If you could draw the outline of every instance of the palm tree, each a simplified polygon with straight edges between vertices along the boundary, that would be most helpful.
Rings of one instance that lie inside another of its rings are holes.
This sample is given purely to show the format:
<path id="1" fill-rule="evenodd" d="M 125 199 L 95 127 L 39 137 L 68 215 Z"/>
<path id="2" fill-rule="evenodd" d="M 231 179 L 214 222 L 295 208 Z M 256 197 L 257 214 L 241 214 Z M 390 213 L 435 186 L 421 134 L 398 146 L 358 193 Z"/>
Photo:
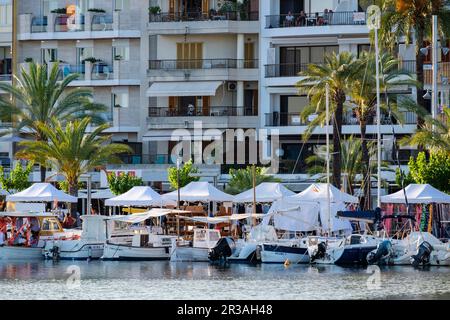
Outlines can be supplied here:
<path id="1" fill-rule="evenodd" d="M 253 188 L 253 170 L 251 166 L 247 166 L 245 169 L 230 169 L 229 172 L 230 176 L 230 180 L 227 187 L 224 191 L 230 194 L 238 194 L 249 189 Z M 263 182 L 281 182 L 281 180 L 274 177 L 266 174 L 267 168 L 257 167 L 255 168 L 256 182 L 256 186 Z"/>
<path id="2" fill-rule="evenodd" d="M 38 129 L 49 141 L 24 141 L 19 144 L 24 148 L 16 154 L 17 157 L 29 160 L 41 161 L 41 165 L 48 164 L 57 172 L 63 175 L 67 181 L 69 188 L 69 193 L 74 196 L 78 196 L 78 182 L 81 175 L 95 168 L 100 168 L 110 163 L 122 163 L 117 154 L 132 152 L 130 147 L 123 144 L 109 143 L 110 136 L 104 134 L 104 131 L 109 128 L 109 124 L 103 124 L 96 127 L 90 133 L 87 128 L 92 120 L 88 117 L 81 120 L 75 120 L 67 123 L 64 128 L 63 123 L 55 118 L 51 119 L 51 126 L 47 126 L 47 123 L 40 122 L 36 125 Z"/>
<path id="3" fill-rule="evenodd" d="M 376 61 L 374 53 L 363 53 L 359 61 L 361 64 L 359 70 L 359 75 L 352 84 L 351 101 L 352 108 L 360 126 L 360 142 L 362 157 L 362 163 L 361 172 L 363 177 L 361 187 L 364 196 L 361 203 L 366 205 L 366 209 L 370 208 L 370 173 L 369 175 L 370 158 L 366 133 L 368 124 L 372 123 L 376 116 L 376 90 Z M 386 100 L 380 103 L 380 108 L 383 113 L 391 115 L 398 123 L 404 123 L 403 114 L 399 111 L 403 108 L 409 110 L 413 107 L 415 112 L 419 107 L 414 104 L 405 104 L 410 100 L 405 100 L 400 107 L 387 98 L 391 89 L 404 85 L 414 85 L 418 84 L 408 72 L 399 68 L 399 62 L 388 53 L 383 53 L 380 57 L 380 91 L 384 93 Z"/>
<path id="4" fill-rule="evenodd" d="M 76 119 L 80 119 L 89 115 L 94 123 L 102 123 L 101 113 L 107 108 L 103 105 L 92 102 L 93 95 L 91 90 L 86 88 L 77 88 L 69 89 L 69 85 L 78 78 L 78 74 L 72 74 L 60 80 L 61 73 L 57 64 L 55 64 L 48 74 L 47 66 L 34 63 L 30 63 L 28 71 L 22 68 L 20 76 L 16 78 L 17 85 L 13 85 L 5 83 L 0 83 L 0 88 L 11 96 L 0 95 L 0 119 L 8 119 L 14 123 L 13 129 L 13 133 L 18 134 L 25 129 L 30 130 L 35 141 L 45 141 L 47 137 L 40 129 L 39 122 L 48 125 L 53 117 L 61 121 L 68 121 Z M 46 164 L 41 161 L 41 181 L 45 181 L 46 168 Z"/>
<path id="5" fill-rule="evenodd" d="M 401 140 L 401 144 L 416 145 L 423 147 L 427 150 L 431 152 L 445 152 L 450 155 L 450 108 L 444 108 L 444 113 L 439 120 L 434 119 L 429 115 L 426 116 L 425 121 L 417 131 L 410 137 L 406 137 Z"/>
<path id="6" fill-rule="evenodd" d="M 439 33 L 443 37 L 450 35 L 450 12 L 446 6 L 446 1 L 440 0 L 382 0 L 381 5 L 383 14 L 381 19 L 380 40 L 385 46 L 393 51 L 398 43 L 400 37 L 405 36 L 406 43 L 411 43 L 414 38 L 416 50 L 416 68 L 417 80 L 419 84 L 424 84 L 424 75 L 423 71 L 424 57 L 419 50 L 424 44 L 424 40 L 428 38 L 431 33 L 432 15 L 437 15 L 438 19 Z M 417 89 L 417 102 L 420 106 L 425 107 L 425 101 L 421 92 Z"/>
<path id="7" fill-rule="evenodd" d="M 325 123 L 325 99 L 326 85 L 329 84 L 331 105 L 330 111 L 333 116 L 331 122 L 333 125 L 333 144 L 334 150 L 340 150 L 343 116 L 343 110 L 346 99 L 346 95 L 350 92 L 354 78 L 358 72 L 359 64 L 353 55 L 348 52 L 342 52 L 338 54 L 334 53 L 325 56 L 323 64 L 309 64 L 307 70 L 298 75 L 305 77 L 296 84 L 299 89 L 300 94 L 306 93 L 310 101 L 310 105 L 306 107 L 302 113 L 302 117 L 305 118 L 314 113 L 319 115 L 308 125 L 308 129 L 305 135 L 304 140 L 308 138 L 316 126 Z M 341 182 L 341 156 L 338 151 L 333 154 L 333 174 L 332 181 L 335 186 L 340 188 Z"/>

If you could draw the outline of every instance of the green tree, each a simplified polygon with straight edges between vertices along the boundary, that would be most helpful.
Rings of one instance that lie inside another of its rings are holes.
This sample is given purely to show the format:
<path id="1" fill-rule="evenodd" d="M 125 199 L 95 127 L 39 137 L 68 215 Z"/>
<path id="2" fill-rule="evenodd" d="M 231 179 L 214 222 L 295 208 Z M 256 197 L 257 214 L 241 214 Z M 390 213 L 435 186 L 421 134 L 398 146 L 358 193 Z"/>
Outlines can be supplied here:
<path id="1" fill-rule="evenodd" d="M 14 122 L 12 133 L 18 134 L 25 129 L 30 130 L 35 141 L 46 141 L 45 133 L 40 128 L 40 124 L 43 123 L 48 127 L 51 123 L 51 119 L 55 118 L 63 122 L 90 116 L 93 123 L 100 123 L 104 122 L 101 116 L 102 112 L 106 111 L 106 106 L 92 102 L 93 97 L 92 90 L 85 88 L 69 88 L 70 84 L 80 76 L 76 74 L 71 74 L 61 80 L 61 71 L 56 63 L 48 74 L 47 66 L 34 63 L 30 63 L 28 71 L 23 68 L 20 73 L 20 76 L 16 79 L 17 85 L 13 85 L 6 83 L 0 83 L 0 90 L 8 93 L 0 96 L 0 119 Z M 41 181 L 45 181 L 46 167 L 46 163 L 42 161 L 38 161 L 41 165 Z M 4 131 L 4 134 L 12 132 Z"/>
<path id="2" fill-rule="evenodd" d="M 411 157 L 408 165 L 410 176 L 415 183 L 424 184 L 429 184 L 443 192 L 450 193 L 450 154 L 443 152 L 434 152 L 430 154 L 428 160 L 425 152 L 420 152 L 416 159 Z"/>
<path id="3" fill-rule="evenodd" d="M 443 39 L 450 34 L 450 12 L 446 6 L 446 1 L 440 0 L 384 0 L 380 1 L 382 12 L 380 35 L 380 40 L 384 46 L 390 49 L 394 52 L 401 37 L 405 36 L 405 40 L 408 45 L 414 41 L 416 52 L 416 70 L 417 80 L 419 84 L 424 84 L 424 79 L 423 65 L 425 56 L 418 50 L 424 46 L 424 40 L 429 39 L 431 34 L 432 15 L 437 15 L 438 19 L 439 33 Z M 417 102 L 420 106 L 425 107 L 425 102 L 421 90 L 417 90 Z"/>
<path id="4" fill-rule="evenodd" d="M 24 141 L 19 144 L 24 148 L 16 154 L 17 157 L 36 161 L 44 161 L 50 165 L 56 172 L 62 174 L 67 181 L 69 188 L 69 193 L 74 196 L 78 196 L 78 184 L 80 176 L 96 168 L 100 168 L 111 163 L 122 163 L 117 155 L 123 153 L 131 153 L 131 148 L 123 144 L 114 143 L 110 143 L 110 135 L 105 135 L 104 131 L 109 128 L 109 124 L 103 124 L 98 126 L 90 132 L 86 131 L 91 119 L 87 117 L 82 120 L 76 120 L 67 123 L 64 128 L 61 122 L 53 118 L 49 127 L 44 123 L 39 123 L 38 128 L 48 139 L 48 141 Z"/>
<path id="5" fill-rule="evenodd" d="M 142 186 L 143 182 L 142 178 L 134 176 L 129 173 L 122 173 L 118 174 L 111 172 L 107 174 L 107 178 L 110 190 L 115 195 L 119 195 L 124 193 L 136 186 Z"/>
<path id="6" fill-rule="evenodd" d="M 198 173 L 198 168 L 194 167 L 191 159 L 189 161 L 183 164 L 179 170 L 179 173 L 180 186 L 178 186 L 177 172 L 178 170 L 176 167 L 169 167 L 168 170 L 168 179 L 170 183 L 172 189 L 176 189 L 181 188 L 185 186 L 191 182 L 198 181 L 199 181 L 200 177 L 194 177 L 190 175 L 193 173 Z"/>
<path id="7" fill-rule="evenodd" d="M 309 64 L 307 70 L 299 74 L 304 78 L 296 83 L 300 94 L 306 93 L 311 103 L 306 107 L 302 113 L 302 117 L 305 119 L 310 115 L 314 113 L 318 115 L 309 125 L 303 140 L 307 140 L 315 127 L 320 124 L 325 124 L 326 117 L 325 112 L 326 85 L 329 84 L 330 96 L 330 115 L 333 128 L 333 142 L 334 150 L 339 150 L 342 136 L 343 112 L 347 94 L 351 92 L 352 86 L 360 68 L 360 64 L 350 52 L 342 52 L 338 54 L 334 53 L 325 55 L 323 64 Z M 341 184 L 341 154 L 338 152 L 333 153 L 332 182 L 336 187 L 340 188 Z"/>
<path id="8" fill-rule="evenodd" d="M 248 166 L 244 169 L 230 169 L 229 171 L 230 179 L 228 185 L 224 191 L 230 194 L 238 194 L 247 190 L 253 188 L 253 171 L 252 166 Z M 267 168 L 259 167 L 255 167 L 256 182 L 256 186 L 263 182 L 281 182 L 281 180 L 274 177 L 266 174 Z"/>
<path id="9" fill-rule="evenodd" d="M 29 161 L 25 168 L 18 161 L 13 170 L 11 170 L 8 177 L 5 177 L 4 168 L 0 165 L 0 183 L 3 189 L 9 193 L 14 192 L 19 192 L 31 186 L 31 182 L 29 180 L 29 176 L 32 172 L 34 163 Z"/>

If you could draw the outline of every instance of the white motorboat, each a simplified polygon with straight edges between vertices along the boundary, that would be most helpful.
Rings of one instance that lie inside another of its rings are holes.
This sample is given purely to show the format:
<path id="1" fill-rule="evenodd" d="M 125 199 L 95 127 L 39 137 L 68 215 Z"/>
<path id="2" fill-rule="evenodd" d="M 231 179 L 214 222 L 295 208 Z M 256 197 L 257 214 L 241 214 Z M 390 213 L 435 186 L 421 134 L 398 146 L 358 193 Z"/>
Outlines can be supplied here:
<path id="1" fill-rule="evenodd" d="M 261 263 L 284 263 L 288 261 L 293 264 L 304 263 L 308 263 L 310 259 L 308 253 L 307 238 L 294 238 L 292 239 L 280 239 L 276 241 L 272 242 L 266 242 L 262 244 L 261 251 Z"/>
<path id="2" fill-rule="evenodd" d="M 214 229 L 205 229 L 195 228 L 192 242 L 183 240 L 175 241 L 172 246 L 172 250 L 170 254 L 170 261 L 184 261 L 201 262 L 205 262 L 209 261 L 209 253 L 211 249 L 215 247 L 221 236 L 219 231 Z"/>
<path id="3" fill-rule="evenodd" d="M 43 259 L 42 251 L 48 241 L 61 240 L 79 239 L 81 231 L 77 230 L 64 230 L 56 215 L 49 213 L 31 213 L 9 212 L 0 212 L 0 218 L 1 222 L 0 231 L 2 234 L 2 242 L 0 245 L 0 260 L 30 260 Z"/>
<path id="4" fill-rule="evenodd" d="M 107 217 L 99 215 L 86 215 L 80 217 L 83 221 L 80 239 L 72 240 L 55 240 L 47 241 L 42 253 L 46 259 L 78 260 L 95 259 L 99 259 L 103 254 L 104 245 L 106 240 L 106 226 L 105 221 Z"/>
<path id="5" fill-rule="evenodd" d="M 450 266 L 450 243 L 444 243 L 428 232 L 411 232 L 405 239 L 387 239 L 380 243 L 377 248 L 368 253 L 367 258 L 368 262 L 372 264 L 405 265 L 412 265 L 417 266 L 422 265 L 445 266 Z"/>
<path id="6" fill-rule="evenodd" d="M 340 238 L 325 238 L 313 236 L 314 237 L 308 237 L 308 251 L 311 263 L 324 264 L 351 265 L 364 265 L 368 264 L 366 257 L 368 253 L 377 248 L 382 239 L 373 236 L 356 234 L 349 235 L 351 236 Z"/>

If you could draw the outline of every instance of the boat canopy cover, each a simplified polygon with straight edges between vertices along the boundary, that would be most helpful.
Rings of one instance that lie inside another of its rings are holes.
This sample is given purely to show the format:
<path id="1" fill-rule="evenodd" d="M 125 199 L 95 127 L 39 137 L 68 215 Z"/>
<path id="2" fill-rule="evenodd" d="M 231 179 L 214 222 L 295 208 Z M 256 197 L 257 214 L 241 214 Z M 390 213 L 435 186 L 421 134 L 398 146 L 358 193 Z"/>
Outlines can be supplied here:
<path id="1" fill-rule="evenodd" d="M 397 203 L 406 204 L 404 192 L 409 203 L 419 204 L 442 203 L 450 203 L 450 195 L 440 191 L 428 184 L 409 184 L 406 188 L 392 194 L 383 196 L 381 198 L 381 202 L 386 203 Z"/>
<path id="2" fill-rule="evenodd" d="M 281 183 L 269 182 L 264 182 L 255 187 L 256 195 L 256 202 L 273 202 L 284 197 L 291 196 L 295 195 L 295 193 L 288 189 Z M 234 196 L 234 202 L 238 203 L 242 203 L 253 202 L 253 188 Z"/>
<path id="3" fill-rule="evenodd" d="M 169 209 L 155 208 L 154 208 L 150 210 L 142 213 L 138 213 L 130 215 L 126 215 L 120 216 L 122 215 L 112 216 L 107 219 L 110 220 L 124 222 L 133 224 L 142 222 L 150 218 L 159 217 L 167 215 L 173 213 L 182 213 L 187 211 Z"/>
<path id="4" fill-rule="evenodd" d="M 207 223 L 211 224 L 215 224 L 233 221 L 250 218 L 261 218 L 267 215 L 265 214 L 252 214 L 248 213 L 250 214 L 235 214 L 228 216 L 209 217 L 201 216 L 195 216 L 191 217 L 187 216 L 177 216 L 181 219 L 191 220 L 193 221 Z"/>
<path id="5" fill-rule="evenodd" d="M 75 203 L 79 200 L 75 197 L 67 194 L 60 190 L 59 190 L 49 183 L 34 183 L 33 185 L 26 189 L 22 191 L 15 194 L 6 196 L 6 201 L 17 202 L 51 202 L 55 201 L 62 202 L 68 202 Z"/>
<path id="6" fill-rule="evenodd" d="M 337 211 L 337 216 L 341 218 L 342 219 L 346 219 L 356 221 L 360 221 L 372 223 L 381 219 L 381 211 L 380 209 L 364 211 L 345 211 L 345 209 L 341 211 Z"/>
<path id="7" fill-rule="evenodd" d="M 192 182 L 185 186 L 180 189 L 180 201 L 197 202 L 233 202 L 233 196 L 223 192 L 218 189 L 208 182 L 200 181 L 198 182 Z M 177 201 L 178 197 L 178 191 L 176 190 L 172 192 L 167 193 L 162 196 L 163 199 L 168 200 Z"/>
<path id="8" fill-rule="evenodd" d="M 310 185 L 307 189 L 293 196 L 291 196 L 299 200 L 324 202 L 327 202 L 327 183 L 315 183 Z M 341 191 L 334 186 L 330 184 L 330 201 L 338 203 L 342 202 L 345 203 L 360 203 L 357 197 L 351 195 Z"/>
<path id="9" fill-rule="evenodd" d="M 157 206 L 159 207 L 168 204 L 175 204 L 172 202 L 167 202 L 156 192 L 152 188 L 148 186 L 135 186 L 127 192 L 118 196 L 108 199 L 104 202 L 106 206 L 145 206 L 143 207 Z"/>

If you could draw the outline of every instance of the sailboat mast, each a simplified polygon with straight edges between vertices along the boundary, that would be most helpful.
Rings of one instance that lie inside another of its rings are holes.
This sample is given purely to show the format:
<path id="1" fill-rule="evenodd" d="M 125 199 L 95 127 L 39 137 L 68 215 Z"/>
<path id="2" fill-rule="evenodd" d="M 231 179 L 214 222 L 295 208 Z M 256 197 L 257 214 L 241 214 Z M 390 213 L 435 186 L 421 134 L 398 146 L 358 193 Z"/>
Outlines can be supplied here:
<path id="1" fill-rule="evenodd" d="M 376 93 L 377 105 L 376 109 L 377 125 L 377 207 L 381 208 L 381 123 L 380 100 L 380 91 L 379 68 L 380 63 L 379 58 L 379 54 L 378 31 L 379 25 L 374 27 L 375 35 L 375 47 L 376 69 Z M 370 184 L 370 177 L 368 177 L 369 181 Z"/>
<path id="2" fill-rule="evenodd" d="M 326 132 L 326 167 L 327 195 L 327 206 L 328 226 L 328 236 L 331 236 L 331 215 L 330 192 L 330 152 L 329 129 L 329 85 L 327 82 L 326 87 L 326 126 L 325 124 Z"/>

